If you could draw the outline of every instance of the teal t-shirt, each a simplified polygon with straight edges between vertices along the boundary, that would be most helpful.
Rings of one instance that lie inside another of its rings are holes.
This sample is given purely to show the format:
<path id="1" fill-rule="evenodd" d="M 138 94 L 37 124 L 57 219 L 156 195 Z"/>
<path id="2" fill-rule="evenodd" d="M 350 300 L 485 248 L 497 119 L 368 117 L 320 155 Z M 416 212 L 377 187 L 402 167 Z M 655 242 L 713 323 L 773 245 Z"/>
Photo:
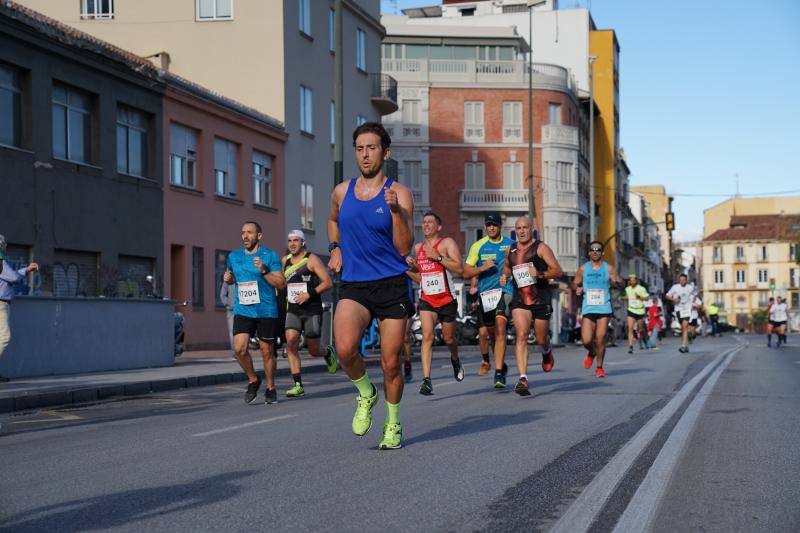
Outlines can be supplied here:
<path id="1" fill-rule="evenodd" d="M 233 272 L 236 283 L 236 293 L 233 314 L 251 318 L 277 318 L 278 314 L 275 290 L 264 278 L 253 263 L 254 257 L 260 257 L 265 270 L 269 272 L 282 272 L 281 262 L 276 252 L 270 249 L 260 246 L 254 253 L 248 254 L 243 247 L 229 253 L 227 262 L 229 269 Z M 240 298 L 246 299 L 241 303 Z M 256 301 L 258 303 L 246 303 Z"/>
<path id="2" fill-rule="evenodd" d="M 495 264 L 494 267 L 478 274 L 478 293 L 493 289 L 500 288 L 500 279 L 502 272 L 502 266 L 509 248 L 513 242 L 510 238 L 503 236 L 496 242 L 491 241 L 487 235 L 473 244 L 470 248 L 466 261 L 466 263 L 472 266 L 479 267 L 488 261 L 493 260 Z M 509 294 L 513 294 L 513 283 L 507 283 L 502 292 Z"/>

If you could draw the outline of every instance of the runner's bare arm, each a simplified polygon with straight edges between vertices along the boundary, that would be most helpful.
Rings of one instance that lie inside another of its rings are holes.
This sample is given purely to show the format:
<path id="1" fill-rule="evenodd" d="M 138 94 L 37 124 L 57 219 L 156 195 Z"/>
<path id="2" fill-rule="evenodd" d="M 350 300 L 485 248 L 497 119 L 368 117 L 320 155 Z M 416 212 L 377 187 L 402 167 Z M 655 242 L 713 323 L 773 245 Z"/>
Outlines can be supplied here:
<path id="1" fill-rule="evenodd" d="M 543 243 L 537 251 L 538 255 L 547 263 L 548 269 L 543 273 L 539 273 L 538 277 L 542 279 L 558 279 L 563 275 L 563 271 L 552 250 L 548 245 Z"/>
<path id="2" fill-rule="evenodd" d="M 332 194 L 331 201 L 331 211 L 327 225 L 328 239 L 330 243 L 339 242 L 340 234 L 339 235 L 338 220 L 339 210 L 348 186 L 349 180 L 348 180 L 336 186 Z M 328 267 L 335 272 L 340 272 L 342 264 L 341 249 L 337 247 L 330 252 L 330 259 L 328 263 Z"/>
<path id="3" fill-rule="evenodd" d="M 406 275 L 413 281 L 418 284 L 419 284 L 421 280 L 421 275 L 417 272 L 413 272 L 415 271 L 408 270 L 407 272 L 406 270 Z"/>
<path id="4" fill-rule="evenodd" d="M 457 243 L 451 238 L 445 238 L 440 249 L 444 248 L 442 251 L 442 264 L 446 269 L 455 274 L 461 276 L 464 270 L 459 249 Z"/>
<path id="5" fill-rule="evenodd" d="M 282 271 L 273 271 L 265 274 L 264 273 L 264 277 L 268 284 L 269 284 L 275 288 L 281 290 L 286 287 L 286 280 L 284 275 Z"/>
<path id="6" fill-rule="evenodd" d="M 393 232 L 393 243 L 397 251 L 404 256 L 408 254 L 413 244 L 413 217 L 412 215 L 414 206 L 412 194 L 408 188 L 395 182 L 391 187 L 385 190 L 384 194 L 385 200 L 391 211 Z"/>
<path id="7" fill-rule="evenodd" d="M 607 265 L 608 272 L 610 277 L 611 281 L 612 288 L 621 288 L 624 284 L 617 272 L 614 266 L 610 265 Z"/>
<path id="8" fill-rule="evenodd" d="M 577 295 L 581 295 L 582 291 L 582 282 L 584 266 L 582 264 L 578 269 L 573 281 L 572 285 L 574 290 L 575 290 Z"/>
<path id="9" fill-rule="evenodd" d="M 509 255 L 507 254 L 504 260 L 502 267 L 502 272 L 501 276 L 499 280 L 501 286 L 505 287 L 506 284 L 511 273 L 510 262 Z"/>
<path id="10" fill-rule="evenodd" d="M 313 288 L 317 294 L 321 294 L 331 289 L 333 285 L 330 275 L 319 257 L 314 254 L 310 254 L 309 257 L 308 268 L 320 278 L 320 282 L 317 286 Z"/>

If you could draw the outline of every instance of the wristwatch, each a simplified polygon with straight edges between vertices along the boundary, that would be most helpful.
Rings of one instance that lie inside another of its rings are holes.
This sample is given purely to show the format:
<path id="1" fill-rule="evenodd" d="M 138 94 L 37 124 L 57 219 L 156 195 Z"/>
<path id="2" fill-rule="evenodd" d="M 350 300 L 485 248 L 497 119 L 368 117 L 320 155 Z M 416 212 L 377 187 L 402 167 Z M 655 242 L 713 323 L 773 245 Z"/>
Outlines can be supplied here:
<path id="1" fill-rule="evenodd" d="M 334 249 L 339 248 L 339 243 L 337 242 L 331 242 L 330 244 L 329 242 L 328 249 L 329 253 L 333 251 Z"/>
<path id="2" fill-rule="evenodd" d="M 440 255 L 436 257 L 435 256 L 434 261 L 436 261 L 437 263 L 441 263 L 443 260 L 443 256 Z"/>

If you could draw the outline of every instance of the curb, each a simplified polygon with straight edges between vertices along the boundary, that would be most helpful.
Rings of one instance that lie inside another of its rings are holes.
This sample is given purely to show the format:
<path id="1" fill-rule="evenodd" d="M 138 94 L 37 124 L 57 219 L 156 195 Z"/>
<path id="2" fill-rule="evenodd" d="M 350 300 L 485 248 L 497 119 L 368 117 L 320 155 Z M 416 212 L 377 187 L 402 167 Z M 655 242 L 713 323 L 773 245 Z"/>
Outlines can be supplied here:
<path id="1" fill-rule="evenodd" d="M 113 398 L 144 395 L 156 392 L 160 392 L 246 381 L 246 374 L 242 371 L 237 371 L 180 378 L 157 379 L 110 385 L 97 385 L 38 392 L 22 392 L 19 396 L 0 398 L 0 414 L 51 407 L 73 405 L 101 401 Z M 314 374 L 328 371 L 324 365 L 318 364 L 303 369 L 303 374 Z M 380 366 L 380 357 L 371 357 L 364 360 L 366 367 Z M 276 377 L 290 375 L 289 368 L 277 369 Z"/>

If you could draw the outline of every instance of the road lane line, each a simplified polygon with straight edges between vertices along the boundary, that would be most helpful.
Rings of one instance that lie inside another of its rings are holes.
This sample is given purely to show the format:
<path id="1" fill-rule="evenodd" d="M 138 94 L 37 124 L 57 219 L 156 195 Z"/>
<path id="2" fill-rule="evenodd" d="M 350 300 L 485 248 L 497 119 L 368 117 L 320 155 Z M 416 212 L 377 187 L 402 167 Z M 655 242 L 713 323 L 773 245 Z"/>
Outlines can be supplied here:
<path id="1" fill-rule="evenodd" d="M 641 453 L 684 402 L 694 388 L 722 361 L 731 353 L 739 350 L 744 346 L 740 344 L 721 353 L 681 388 L 665 406 L 626 444 L 622 448 L 584 489 L 549 531 L 555 533 L 575 533 L 587 531 L 631 466 Z"/>
<path id="2" fill-rule="evenodd" d="M 191 435 L 194 437 L 201 437 L 213 435 L 225 432 L 232 431 L 244 428 L 267 423 L 280 420 L 296 417 L 298 415 L 288 414 L 261 420 L 255 421 L 236 425 L 205 432 Z"/>
<path id="3" fill-rule="evenodd" d="M 636 357 L 632 357 L 619 361 L 604 361 L 604 364 L 611 365 L 617 365 L 628 364 L 626 363 L 639 359 Z"/>
<path id="4" fill-rule="evenodd" d="M 715 370 L 692 401 L 678 422 L 656 458 L 647 475 L 640 485 L 614 529 L 614 533 L 643 532 L 648 530 L 657 512 L 674 470 L 680 458 L 705 403 L 720 376 L 738 351 L 734 349 Z"/>

